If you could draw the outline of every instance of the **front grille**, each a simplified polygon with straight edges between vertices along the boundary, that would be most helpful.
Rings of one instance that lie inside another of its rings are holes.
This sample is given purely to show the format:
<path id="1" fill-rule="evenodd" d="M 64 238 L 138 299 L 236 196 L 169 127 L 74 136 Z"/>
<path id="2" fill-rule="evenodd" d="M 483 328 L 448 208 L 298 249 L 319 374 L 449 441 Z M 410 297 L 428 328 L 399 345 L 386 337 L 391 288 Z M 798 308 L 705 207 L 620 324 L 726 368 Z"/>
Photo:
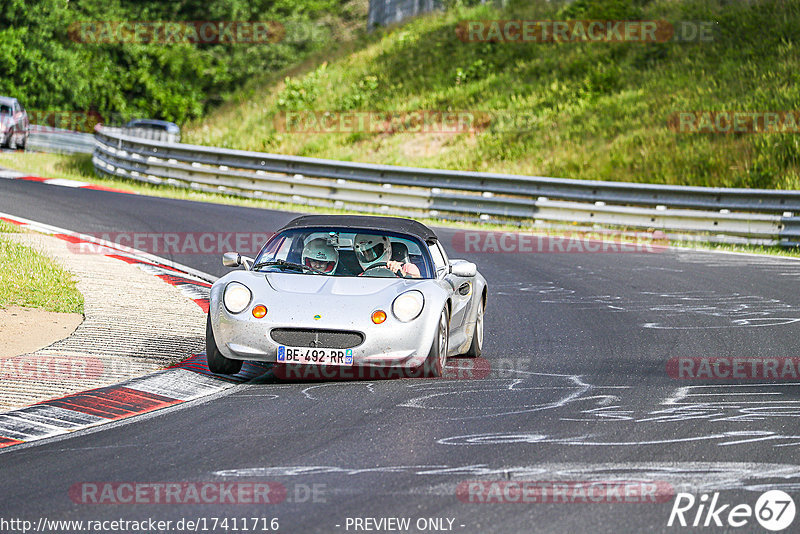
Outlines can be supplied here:
<path id="1" fill-rule="evenodd" d="M 364 342 L 364 336 L 361 332 L 338 330 L 304 329 L 296 328 L 277 328 L 272 330 L 270 334 L 272 339 L 277 343 L 292 347 L 330 348 L 341 349 L 353 348 Z"/>

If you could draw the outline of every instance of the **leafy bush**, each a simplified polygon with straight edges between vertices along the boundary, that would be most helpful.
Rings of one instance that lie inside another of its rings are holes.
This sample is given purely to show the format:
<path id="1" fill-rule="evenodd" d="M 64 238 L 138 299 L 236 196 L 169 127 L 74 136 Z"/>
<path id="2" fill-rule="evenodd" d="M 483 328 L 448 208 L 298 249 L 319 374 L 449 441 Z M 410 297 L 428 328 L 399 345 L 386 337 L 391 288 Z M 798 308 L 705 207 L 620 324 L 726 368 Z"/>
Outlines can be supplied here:
<path id="1" fill-rule="evenodd" d="M 351 39 L 363 24 L 357 19 L 366 13 L 364 0 L 187 0 L 180 2 L 113 0 L 2 0 L 0 9 L 0 94 L 16 96 L 27 109 L 100 113 L 105 119 L 126 120 L 134 116 L 156 117 L 183 123 L 223 103 L 232 92 L 256 78 L 278 72 L 329 46 L 336 39 Z M 225 42 L 213 44 L 172 43 L 82 42 L 79 23 L 95 21 L 205 21 L 278 21 L 286 28 L 284 39 L 275 43 L 250 44 Z"/>

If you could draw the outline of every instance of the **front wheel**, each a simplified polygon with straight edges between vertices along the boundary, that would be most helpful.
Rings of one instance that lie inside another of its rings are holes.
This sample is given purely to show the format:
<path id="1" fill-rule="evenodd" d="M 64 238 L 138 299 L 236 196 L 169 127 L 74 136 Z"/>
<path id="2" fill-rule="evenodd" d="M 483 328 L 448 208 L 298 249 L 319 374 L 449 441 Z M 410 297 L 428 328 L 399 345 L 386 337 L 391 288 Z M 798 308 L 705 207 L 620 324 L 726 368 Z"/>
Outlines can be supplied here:
<path id="1" fill-rule="evenodd" d="M 469 357 L 480 357 L 482 353 L 482 348 L 484 337 L 484 320 L 485 304 L 482 300 L 478 306 L 474 334 L 473 332 L 472 342 L 468 350 L 465 355 Z"/>
<path id="2" fill-rule="evenodd" d="M 441 313 L 437 332 L 428 357 L 425 362 L 426 374 L 432 377 L 441 377 L 443 374 L 447 358 L 449 335 L 449 314 L 447 308 L 444 308 Z"/>
<path id="3" fill-rule="evenodd" d="M 227 374 L 231 375 L 239 372 L 244 361 L 231 359 L 227 358 L 220 353 L 215 341 L 211 324 L 210 313 L 207 318 L 206 335 L 206 353 L 209 370 L 213 373 L 218 374 Z"/>
<path id="4" fill-rule="evenodd" d="M 16 134 L 13 130 L 9 133 L 8 144 L 8 148 L 11 150 L 17 150 Z"/>

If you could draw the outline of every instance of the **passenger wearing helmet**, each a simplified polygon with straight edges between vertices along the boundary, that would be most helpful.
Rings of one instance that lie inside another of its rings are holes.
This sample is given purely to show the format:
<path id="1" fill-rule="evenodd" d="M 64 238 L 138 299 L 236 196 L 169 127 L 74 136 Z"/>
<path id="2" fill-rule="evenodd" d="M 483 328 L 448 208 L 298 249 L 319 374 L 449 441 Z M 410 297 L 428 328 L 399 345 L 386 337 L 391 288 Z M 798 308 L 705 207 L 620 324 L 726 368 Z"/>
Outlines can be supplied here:
<path id="1" fill-rule="evenodd" d="M 391 271 L 399 276 L 419 278 L 421 275 L 418 267 L 412 263 L 407 263 L 391 260 L 392 252 L 391 243 L 388 236 L 367 234 L 357 234 L 354 239 L 354 249 L 358 262 L 365 273 L 369 269 L 382 267 Z"/>
<path id="2" fill-rule="evenodd" d="M 339 255 L 337 249 L 327 243 L 326 239 L 322 238 L 316 238 L 309 241 L 304 247 L 302 253 L 302 261 L 304 266 L 329 274 L 333 274 L 338 263 Z"/>

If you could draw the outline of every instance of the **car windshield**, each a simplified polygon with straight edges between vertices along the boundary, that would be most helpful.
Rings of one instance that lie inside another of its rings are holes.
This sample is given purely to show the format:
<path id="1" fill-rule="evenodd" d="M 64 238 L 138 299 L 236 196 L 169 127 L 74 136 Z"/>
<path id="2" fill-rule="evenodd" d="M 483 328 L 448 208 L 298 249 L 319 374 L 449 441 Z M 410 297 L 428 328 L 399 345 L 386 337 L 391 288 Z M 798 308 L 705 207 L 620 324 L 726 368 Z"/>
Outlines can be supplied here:
<path id="1" fill-rule="evenodd" d="M 131 121 L 128 125 L 128 127 L 133 128 L 141 128 L 165 131 L 169 128 L 166 124 L 155 123 L 142 121 Z"/>
<path id="2" fill-rule="evenodd" d="M 12 110 L 11 106 L 0 104 L 0 115 L 10 115 L 12 114 Z"/>
<path id="3" fill-rule="evenodd" d="M 264 272 L 284 272 L 345 277 L 383 277 L 432 278 L 431 260 L 426 246 L 413 237 L 375 230 L 363 231 L 341 228 L 320 228 L 316 229 L 295 229 L 282 232 L 273 237 L 258 256 L 254 265 L 254 270 Z"/>

